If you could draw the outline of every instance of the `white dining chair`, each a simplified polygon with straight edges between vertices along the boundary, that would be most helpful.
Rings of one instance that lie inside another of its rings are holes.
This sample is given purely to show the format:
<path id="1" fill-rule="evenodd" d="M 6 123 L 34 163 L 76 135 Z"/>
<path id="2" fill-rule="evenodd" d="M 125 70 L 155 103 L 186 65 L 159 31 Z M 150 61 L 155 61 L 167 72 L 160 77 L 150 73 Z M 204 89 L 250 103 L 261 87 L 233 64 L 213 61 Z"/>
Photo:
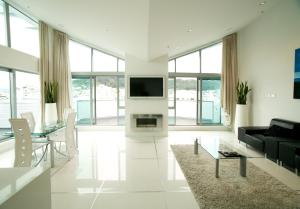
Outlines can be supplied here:
<path id="1" fill-rule="evenodd" d="M 75 124 L 76 112 L 70 112 L 67 117 L 66 124 L 66 128 L 61 131 L 50 136 L 50 140 L 54 142 L 65 143 L 66 149 L 66 155 L 65 154 L 61 152 L 61 150 L 56 148 L 56 150 L 58 153 L 66 156 L 70 159 L 77 153 L 77 149 L 76 147 L 74 134 L 75 128 Z"/>
<path id="2" fill-rule="evenodd" d="M 10 122 L 14 133 L 15 141 L 15 157 L 14 166 L 17 167 L 28 167 L 32 166 L 32 156 L 34 152 L 34 155 L 36 150 L 36 149 L 40 149 L 41 146 L 45 146 L 45 151 L 43 148 L 43 152 L 41 158 L 38 160 L 37 156 L 35 154 L 36 161 L 35 165 L 33 166 L 37 166 L 46 155 L 47 153 L 47 147 L 48 143 L 37 143 L 40 145 L 36 146 L 35 147 L 36 143 L 32 143 L 31 131 L 30 130 L 29 125 L 27 120 L 22 118 L 23 119 L 9 119 Z"/>
<path id="3" fill-rule="evenodd" d="M 26 119 L 12 119 L 8 120 L 10 121 L 14 134 L 15 138 L 15 157 L 14 166 L 17 167 L 29 167 L 31 166 L 32 158 L 32 143 L 31 134 L 28 123 Z"/>
<path id="4" fill-rule="evenodd" d="M 21 118 L 23 118 L 27 120 L 31 133 L 32 132 L 34 131 L 36 124 L 33 113 L 31 112 L 22 112 L 24 113 L 20 113 Z M 45 151 L 44 147 L 45 149 L 44 143 L 35 143 L 33 146 L 34 154 L 37 160 L 37 157 L 36 150 L 40 149 L 41 147 L 43 154 Z M 45 160 L 47 159 L 47 155 L 46 154 Z M 38 138 L 40 138 L 39 136 Z"/>

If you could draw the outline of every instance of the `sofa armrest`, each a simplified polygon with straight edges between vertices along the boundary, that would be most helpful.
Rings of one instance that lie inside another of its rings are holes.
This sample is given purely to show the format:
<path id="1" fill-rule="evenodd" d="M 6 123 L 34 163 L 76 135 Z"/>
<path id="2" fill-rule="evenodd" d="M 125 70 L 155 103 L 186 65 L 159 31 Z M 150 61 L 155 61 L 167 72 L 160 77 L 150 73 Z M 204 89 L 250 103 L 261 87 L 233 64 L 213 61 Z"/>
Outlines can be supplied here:
<path id="1" fill-rule="evenodd" d="M 246 134 L 251 134 L 249 135 L 256 134 L 261 134 L 265 133 L 265 131 L 269 129 L 269 126 L 251 126 L 247 127 L 239 127 L 239 129 L 244 130 L 242 131 Z"/>

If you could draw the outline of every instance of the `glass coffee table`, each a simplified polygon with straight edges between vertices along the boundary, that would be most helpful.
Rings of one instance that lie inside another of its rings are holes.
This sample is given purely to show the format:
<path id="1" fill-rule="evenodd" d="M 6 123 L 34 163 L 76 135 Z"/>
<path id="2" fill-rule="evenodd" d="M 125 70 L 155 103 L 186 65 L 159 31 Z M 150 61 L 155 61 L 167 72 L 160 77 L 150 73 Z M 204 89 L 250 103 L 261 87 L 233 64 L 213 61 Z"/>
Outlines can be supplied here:
<path id="1" fill-rule="evenodd" d="M 263 155 L 245 147 L 241 147 L 237 148 L 237 147 L 230 146 L 224 143 L 220 140 L 220 139 L 217 138 L 213 139 L 196 139 L 194 143 L 194 154 L 198 154 L 198 146 L 202 147 L 205 151 L 211 155 L 215 160 L 215 177 L 219 179 L 219 168 L 220 160 L 222 160 L 235 159 L 240 160 L 240 174 L 243 178 L 247 176 L 247 158 L 264 158 L 264 155 Z M 219 151 L 224 152 L 234 152 L 238 155 L 236 156 L 226 156 L 220 153 Z"/>

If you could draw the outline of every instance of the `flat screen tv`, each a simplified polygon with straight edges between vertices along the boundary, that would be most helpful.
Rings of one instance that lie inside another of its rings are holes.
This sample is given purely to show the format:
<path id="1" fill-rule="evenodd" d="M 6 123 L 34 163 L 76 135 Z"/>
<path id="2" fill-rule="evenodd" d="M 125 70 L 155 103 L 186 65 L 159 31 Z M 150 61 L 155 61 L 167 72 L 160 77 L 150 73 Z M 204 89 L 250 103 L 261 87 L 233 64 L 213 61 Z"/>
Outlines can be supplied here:
<path id="1" fill-rule="evenodd" d="M 163 76 L 143 77 L 138 77 L 130 76 L 129 79 L 129 97 L 132 98 L 162 98 L 165 96 L 164 93 L 164 78 Z"/>

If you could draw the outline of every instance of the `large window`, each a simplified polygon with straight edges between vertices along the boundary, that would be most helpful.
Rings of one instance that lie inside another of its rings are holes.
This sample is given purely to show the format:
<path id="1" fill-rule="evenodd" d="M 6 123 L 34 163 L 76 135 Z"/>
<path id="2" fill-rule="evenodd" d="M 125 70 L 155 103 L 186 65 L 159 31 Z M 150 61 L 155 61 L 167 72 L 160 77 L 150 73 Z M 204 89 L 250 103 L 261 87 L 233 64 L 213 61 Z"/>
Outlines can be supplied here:
<path id="1" fill-rule="evenodd" d="M 221 73 L 222 67 L 222 43 L 220 43 L 201 50 L 201 72 L 204 73 Z"/>
<path id="2" fill-rule="evenodd" d="M 117 58 L 99 51 L 95 50 L 93 50 L 93 71 L 96 72 L 116 72 L 117 70 Z"/>
<path id="3" fill-rule="evenodd" d="M 7 132 L 10 128 L 9 118 L 11 118 L 11 112 L 10 93 L 10 77 L 9 72 L 1 71 L 0 72 L 0 139 L 2 139 L 4 138 L 3 133 Z"/>
<path id="4" fill-rule="evenodd" d="M 11 47 L 20 51 L 30 54 L 34 56 L 39 57 L 39 38 L 38 23 L 34 21 L 17 10 L 10 6 L 9 9 L 10 27 L 11 43 Z"/>
<path id="5" fill-rule="evenodd" d="M 5 6 L 4 2 L 0 0 L 0 43 L 1 45 L 5 45 L 5 46 L 7 45 L 6 24 L 6 20 L 5 15 L 6 17 L 5 10 Z"/>
<path id="6" fill-rule="evenodd" d="M 36 121 L 40 121 L 40 104 L 41 100 L 40 89 L 40 80 L 39 75 L 35 74 L 19 72 L 16 72 L 16 83 L 17 111 L 17 116 L 20 116 L 21 113 L 26 112 L 32 112 L 34 115 Z"/>
<path id="7" fill-rule="evenodd" d="M 69 54 L 70 64 L 70 68 L 72 72 L 90 72 L 91 70 L 91 48 L 90 48 L 86 46 L 70 40 L 69 43 Z"/>
<path id="8" fill-rule="evenodd" d="M 200 71 L 200 60 L 199 51 L 192 53 L 189 54 L 176 59 L 176 72 L 181 73 L 199 73 Z M 173 69 L 172 67 L 171 69 Z"/>
<path id="9" fill-rule="evenodd" d="M 73 78 L 72 83 L 73 106 L 77 112 L 77 124 L 116 125 L 124 125 L 125 115 L 125 86 L 124 82 L 125 62 L 120 58 L 107 54 L 100 51 L 73 41 L 69 41 L 70 64 Z"/>
<path id="10" fill-rule="evenodd" d="M 40 92 L 40 84 L 39 75 L 30 73 L 26 73 L 7 69 L 0 69 L 0 139 L 7 138 L 4 133 L 10 130 L 10 126 L 9 119 L 11 118 L 20 117 L 20 114 L 24 112 L 33 112 L 35 119 L 39 124 L 40 118 L 40 103 L 41 99 Z"/>
<path id="11" fill-rule="evenodd" d="M 219 43 L 189 54 L 170 60 L 168 65 L 169 77 L 168 91 L 169 103 L 169 125 L 200 125 L 221 124 L 222 120 L 221 116 L 220 97 L 220 79 L 222 63 L 222 43 Z"/>
<path id="12" fill-rule="evenodd" d="M 118 59 L 118 72 L 125 72 L 125 61 L 124 60 Z"/>

